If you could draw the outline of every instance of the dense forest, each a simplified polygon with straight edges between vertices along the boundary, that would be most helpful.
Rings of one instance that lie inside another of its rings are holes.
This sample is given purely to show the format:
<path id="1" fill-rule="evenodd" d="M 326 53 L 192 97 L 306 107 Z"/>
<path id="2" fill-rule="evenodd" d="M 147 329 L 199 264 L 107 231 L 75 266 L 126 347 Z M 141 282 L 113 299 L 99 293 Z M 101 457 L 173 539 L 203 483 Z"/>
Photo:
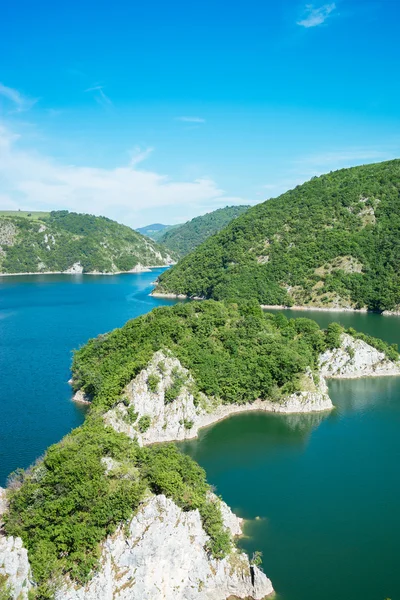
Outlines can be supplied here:
<path id="1" fill-rule="evenodd" d="M 129 271 L 137 265 L 165 265 L 171 262 L 170 253 L 152 241 L 129 228 L 107 218 L 64 211 L 54 211 L 50 213 L 21 213 L 0 212 L 0 272 L 7 273 L 66 271 L 79 262 L 84 272 L 106 272 Z"/>
<path id="2" fill-rule="evenodd" d="M 261 304 L 366 308 L 379 311 L 396 309 L 400 303 L 400 159 L 386 162 L 339 170 L 313 179 L 278 197 L 251 208 L 216 235 L 210 238 L 169 271 L 162 274 L 156 290 L 217 299 L 254 298 Z"/>
<path id="3" fill-rule="evenodd" d="M 326 331 L 321 330 L 316 322 L 305 318 L 287 319 L 281 314 L 273 315 L 262 311 L 256 302 L 227 303 L 210 301 L 180 303 L 172 307 L 159 307 L 148 314 L 129 321 L 125 326 L 106 335 L 95 338 L 75 353 L 73 363 L 73 382 L 76 389 L 82 389 L 93 398 L 93 405 L 102 409 L 111 407 L 119 401 L 124 387 L 139 371 L 146 367 L 154 352 L 160 349 L 171 351 L 192 374 L 198 390 L 225 403 L 242 403 L 251 402 L 258 398 L 268 398 L 276 400 L 301 388 L 303 375 L 308 367 L 316 370 L 318 355 L 326 349 L 339 346 L 341 329 L 337 324 L 330 325 Z M 396 360 L 398 352 L 381 341 L 368 338 L 368 343 L 380 344 L 379 348 Z"/>
<path id="4" fill-rule="evenodd" d="M 151 237 L 171 251 L 176 253 L 179 257 L 183 257 L 193 250 L 211 236 L 218 232 L 249 208 L 248 206 L 241 205 L 222 208 L 195 218 L 183 224 L 170 226 L 158 231 L 151 233 Z M 142 234 L 144 228 L 141 229 Z"/>

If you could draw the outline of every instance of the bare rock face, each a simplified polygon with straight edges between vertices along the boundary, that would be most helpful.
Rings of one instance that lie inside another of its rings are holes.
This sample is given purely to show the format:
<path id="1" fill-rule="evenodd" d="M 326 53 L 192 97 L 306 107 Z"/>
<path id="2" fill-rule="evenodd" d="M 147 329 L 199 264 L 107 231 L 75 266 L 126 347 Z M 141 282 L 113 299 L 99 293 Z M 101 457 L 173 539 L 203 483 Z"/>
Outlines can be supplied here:
<path id="1" fill-rule="evenodd" d="M 387 359 L 384 353 L 379 351 L 362 340 L 356 339 L 347 334 L 342 334 L 340 347 L 332 350 L 328 350 L 320 356 L 320 369 L 321 375 L 327 378 L 355 378 L 371 376 L 387 376 L 400 375 L 400 364 Z"/>
<path id="2" fill-rule="evenodd" d="M 251 567 L 247 556 L 235 550 L 223 560 L 212 559 L 203 548 L 208 538 L 203 529 L 198 511 L 183 512 L 172 500 L 161 495 L 154 496 L 144 503 L 130 523 L 128 536 L 121 530 L 104 542 L 101 569 L 85 587 L 77 588 L 72 585 L 59 591 L 55 600 L 225 600 L 231 596 L 246 599 L 260 600 L 273 593 L 271 582 L 257 567 Z M 229 521 L 234 521 L 235 517 L 230 512 Z M 240 524 L 236 521 L 235 530 L 240 529 Z"/>
<path id="3" fill-rule="evenodd" d="M 0 487 L 0 576 L 5 577 L 5 585 L 8 586 L 8 592 L 13 600 L 28 600 L 28 593 L 32 586 L 31 579 L 31 573 L 27 551 L 23 546 L 22 540 L 11 536 L 7 537 L 1 533 L 2 527 L 2 515 L 7 511 L 7 503 L 5 490 Z"/>
<path id="4" fill-rule="evenodd" d="M 288 396 L 277 402 L 259 399 L 252 403 L 240 404 L 222 404 L 208 398 L 204 394 L 196 392 L 194 382 L 188 370 L 184 369 L 179 360 L 158 350 L 154 355 L 148 366 L 132 381 L 127 385 L 124 392 L 125 400 L 104 415 L 105 422 L 113 427 L 116 431 L 125 433 L 132 438 L 137 438 L 140 445 L 153 443 L 188 439 L 197 437 L 199 429 L 221 420 L 232 414 L 250 411 L 260 411 L 286 413 L 299 413 L 331 410 L 333 406 L 323 376 L 317 381 L 309 368 L 305 374 L 302 383 L 303 390 Z M 168 391 L 177 375 L 183 382 L 176 398 L 168 402 Z M 141 417 L 148 417 L 150 425 L 146 431 L 141 431 L 140 422 Z M 156 379 L 157 385 L 153 385 Z"/>
<path id="5" fill-rule="evenodd" d="M 70 274 L 81 274 L 83 271 L 83 267 L 80 262 L 76 262 L 70 267 L 66 270 L 63 272 Z"/>

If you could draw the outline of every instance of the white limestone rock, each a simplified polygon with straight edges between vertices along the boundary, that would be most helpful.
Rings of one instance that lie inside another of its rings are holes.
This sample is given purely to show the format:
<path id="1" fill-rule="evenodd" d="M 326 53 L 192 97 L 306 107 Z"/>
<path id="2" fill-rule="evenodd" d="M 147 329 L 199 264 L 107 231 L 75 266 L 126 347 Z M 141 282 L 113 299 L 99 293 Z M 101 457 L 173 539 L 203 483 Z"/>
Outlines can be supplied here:
<path id="1" fill-rule="evenodd" d="M 162 442 L 189 439 L 197 437 L 199 429 L 219 421 L 233 414 L 251 411 L 260 411 L 286 413 L 297 413 L 325 411 L 333 408 L 324 379 L 316 383 L 310 368 L 303 377 L 304 389 L 277 402 L 259 399 L 252 403 L 240 404 L 222 404 L 208 398 L 203 394 L 196 394 L 193 378 L 176 358 L 159 351 L 154 354 L 148 366 L 133 380 L 125 387 L 124 394 L 127 407 L 123 401 L 104 415 L 105 422 L 113 427 L 116 431 L 125 433 L 132 438 L 137 438 L 140 445 Z M 165 394 L 173 381 L 175 371 L 185 380 L 178 397 L 172 402 L 165 405 Z M 138 419 L 146 415 L 152 420 L 149 429 L 143 433 L 139 431 Z M 151 391 L 148 382 L 150 376 L 158 377 L 159 381 L 156 391 Z M 137 413 L 137 420 L 133 423 L 128 422 L 131 411 Z"/>
<path id="2" fill-rule="evenodd" d="M 188 439 L 196 436 L 201 418 L 209 412 L 213 411 L 214 406 L 205 396 L 201 394 L 201 405 L 196 406 L 194 395 L 194 382 L 189 372 L 183 368 L 179 360 L 159 350 L 154 355 L 147 368 L 141 371 L 136 378 L 127 385 L 124 391 L 125 400 L 130 404 L 126 407 L 123 401 L 104 415 L 105 422 L 118 431 L 126 433 L 129 437 L 138 439 L 139 444 L 144 445 L 156 442 L 162 442 Z M 165 394 L 174 381 L 175 372 L 185 381 L 177 398 L 169 403 L 165 404 Z M 148 430 L 144 432 L 139 431 L 139 419 L 144 416 L 150 416 L 151 424 Z M 159 378 L 156 391 L 150 389 L 149 380 L 151 376 Z M 128 418 L 131 411 L 137 412 L 137 419 L 132 425 Z"/>
<path id="3" fill-rule="evenodd" d="M 31 571 L 29 563 L 27 550 L 23 546 L 21 538 L 7 537 L 2 533 L 2 528 L 3 522 L 2 515 L 7 511 L 7 506 L 6 491 L 0 487 L 0 575 L 6 578 L 6 583 L 9 587 L 9 591 L 10 595 L 13 600 L 28 600 L 28 593 L 32 586 L 31 577 Z"/>
<path id="4" fill-rule="evenodd" d="M 129 525 L 129 534 L 127 538 L 121 528 L 104 542 L 100 570 L 86 586 L 78 588 L 72 584 L 59 591 L 55 600 L 225 600 L 231 596 L 244 599 L 260 600 L 273 593 L 271 582 L 257 567 L 251 567 L 247 556 L 235 550 L 227 557 L 221 560 L 212 559 L 204 548 L 208 538 L 203 529 L 198 510 L 184 512 L 171 500 L 160 494 L 151 498 L 141 506 Z"/>
<path id="5" fill-rule="evenodd" d="M 341 346 L 335 349 L 325 351 L 320 357 L 320 369 L 321 375 L 327 378 L 351 378 L 400 375 L 400 363 L 391 361 L 387 359 L 384 353 L 379 351 L 362 340 L 353 338 L 351 335 L 343 333 L 341 337 Z"/>
<path id="6" fill-rule="evenodd" d="M 73 274 L 79 274 L 83 273 L 83 267 L 80 262 L 76 262 L 70 267 L 68 269 L 64 271 L 64 273 Z"/>

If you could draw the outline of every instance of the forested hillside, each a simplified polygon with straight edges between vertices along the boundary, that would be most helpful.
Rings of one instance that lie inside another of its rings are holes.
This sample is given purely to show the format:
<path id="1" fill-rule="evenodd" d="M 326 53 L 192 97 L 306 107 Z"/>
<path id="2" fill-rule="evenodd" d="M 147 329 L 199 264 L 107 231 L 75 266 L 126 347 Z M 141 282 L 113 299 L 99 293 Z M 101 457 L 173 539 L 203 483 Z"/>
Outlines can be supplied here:
<path id="1" fill-rule="evenodd" d="M 315 178 L 278 197 L 251 208 L 216 235 L 209 239 L 172 269 L 161 276 L 156 292 L 170 292 L 218 299 L 241 298 L 256 298 L 261 304 L 280 305 L 303 305 L 329 307 L 367 307 L 372 310 L 395 309 L 400 303 L 400 160 L 386 162 L 340 170 Z"/>
<path id="2" fill-rule="evenodd" d="M 38 213 L 0 212 L 0 273 L 33 273 L 71 270 L 75 272 L 104 272 L 109 273 L 134 269 L 139 264 L 143 266 L 152 265 L 170 265 L 171 259 L 168 251 L 128 227 L 104 217 L 61 211 L 54 211 L 50 213 Z"/>
<path id="3" fill-rule="evenodd" d="M 199 390 L 208 396 L 220 399 L 224 403 L 241 403 L 252 402 L 258 398 L 271 398 L 276 400 L 301 388 L 303 375 L 308 367 L 317 369 L 318 355 L 326 349 L 339 346 L 342 329 L 335 323 L 331 324 L 326 331 L 321 330 L 316 322 L 303 318 L 289 320 L 281 314 L 274 315 L 263 312 L 256 302 L 228 303 L 211 301 L 199 302 L 195 301 L 155 309 L 150 313 L 130 321 L 123 327 L 92 340 L 75 353 L 73 365 L 73 384 L 75 389 L 80 389 L 93 398 L 93 405 L 104 410 L 116 404 L 128 382 L 136 376 L 139 371 L 146 367 L 155 351 L 162 349 L 172 352 L 191 373 Z M 376 345 L 393 360 L 398 359 L 397 351 L 380 341 L 368 338 L 368 343 Z M 180 389 L 177 381 L 177 395 Z"/>
<path id="4" fill-rule="evenodd" d="M 236 218 L 248 209 L 248 206 L 239 205 L 219 209 L 201 216 L 197 217 L 186 223 L 179 225 L 170 226 L 165 229 L 150 236 L 158 242 L 166 246 L 170 250 L 177 253 L 180 257 L 184 256 L 197 247 L 209 237 L 218 232 Z"/>

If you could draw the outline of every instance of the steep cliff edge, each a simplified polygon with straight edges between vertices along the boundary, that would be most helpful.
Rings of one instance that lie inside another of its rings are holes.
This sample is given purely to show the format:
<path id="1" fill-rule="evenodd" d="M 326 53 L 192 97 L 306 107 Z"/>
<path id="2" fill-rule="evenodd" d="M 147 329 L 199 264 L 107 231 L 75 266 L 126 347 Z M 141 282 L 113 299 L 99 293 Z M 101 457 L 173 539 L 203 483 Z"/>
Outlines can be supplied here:
<path id="1" fill-rule="evenodd" d="M 257 567 L 251 566 L 246 555 L 235 550 L 222 560 L 211 558 L 205 549 L 208 538 L 204 531 L 198 510 L 185 512 L 163 494 L 152 497 L 142 504 L 137 513 L 129 523 L 128 534 L 121 528 L 103 544 L 100 570 L 86 586 L 78 587 L 72 585 L 57 592 L 56 600 L 225 600 L 231 596 L 260 600 L 273 593 L 271 582 Z M 225 520 L 233 535 L 240 531 L 240 522 L 224 504 Z"/>
<path id="2" fill-rule="evenodd" d="M 132 438 L 136 438 L 141 445 L 162 442 L 183 440 L 197 437 L 199 429 L 216 422 L 236 413 L 251 411 L 261 411 L 287 413 L 315 412 L 333 409 L 324 378 L 320 378 L 316 382 L 310 368 L 302 378 L 302 391 L 289 395 L 276 402 L 269 400 L 257 400 L 253 403 L 235 404 L 223 404 L 215 399 L 211 399 L 196 390 L 195 383 L 189 371 L 183 367 L 178 359 L 163 351 L 157 351 L 146 368 L 125 387 L 122 401 L 104 415 L 105 422 L 119 432 L 125 433 Z M 177 379 L 181 383 L 175 398 L 171 399 L 170 391 L 176 384 Z"/>

